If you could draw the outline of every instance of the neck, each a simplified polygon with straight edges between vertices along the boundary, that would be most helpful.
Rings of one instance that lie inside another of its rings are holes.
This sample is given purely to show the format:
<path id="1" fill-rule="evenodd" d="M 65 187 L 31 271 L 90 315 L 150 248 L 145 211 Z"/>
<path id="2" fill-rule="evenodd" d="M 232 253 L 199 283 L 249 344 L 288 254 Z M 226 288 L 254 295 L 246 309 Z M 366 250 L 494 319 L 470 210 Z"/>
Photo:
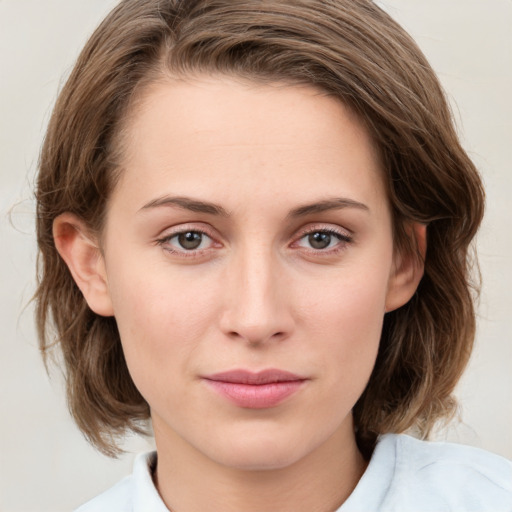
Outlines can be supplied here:
<path id="1" fill-rule="evenodd" d="M 219 464 L 193 448 L 175 433 L 163 432 L 154 424 L 158 455 L 158 462 L 155 477 L 155 484 L 167 507 L 174 512 L 197 512 L 207 510 L 214 512 L 258 512 L 264 511 L 295 512 L 332 512 L 338 509 L 352 492 L 366 468 L 366 463 L 357 448 L 352 427 L 352 419 L 349 418 L 350 429 L 342 428 L 335 432 L 328 440 L 301 459 L 288 466 L 275 469 L 253 470 L 234 468 Z"/>

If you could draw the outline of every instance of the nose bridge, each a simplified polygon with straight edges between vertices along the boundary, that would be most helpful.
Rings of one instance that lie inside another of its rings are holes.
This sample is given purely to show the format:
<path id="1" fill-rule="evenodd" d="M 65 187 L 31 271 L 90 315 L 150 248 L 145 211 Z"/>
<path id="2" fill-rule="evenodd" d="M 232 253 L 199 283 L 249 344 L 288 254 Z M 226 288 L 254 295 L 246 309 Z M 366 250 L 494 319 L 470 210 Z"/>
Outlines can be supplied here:
<path id="1" fill-rule="evenodd" d="M 278 258 L 271 247 L 248 243 L 233 254 L 233 259 L 228 272 L 225 309 L 222 318 L 222 328 L 225 333 L 231 336 L 242 338 L 251 343 L 259 343 L 272 339 L 285 337 L 291 329 L 291 317 L 283 287 L 283 275 Z"/>

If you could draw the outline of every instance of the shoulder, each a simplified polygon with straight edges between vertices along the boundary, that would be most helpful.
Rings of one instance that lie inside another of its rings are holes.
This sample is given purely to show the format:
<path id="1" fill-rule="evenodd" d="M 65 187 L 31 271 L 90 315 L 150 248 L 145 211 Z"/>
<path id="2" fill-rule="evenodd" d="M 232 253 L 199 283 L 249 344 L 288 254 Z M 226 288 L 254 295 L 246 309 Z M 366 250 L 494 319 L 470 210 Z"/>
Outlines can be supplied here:
<path id="1" fill-rule="evenodd" d="M 132 474 L 128 476 L 109 489 L 78 508 L 75 512 L 103 512 L 108 510 L 110 512 L 140 512 L 144 511 L 161 512 L 168 512 L 153 483 L 151 473 L 151 468 L 156 462 L 156 452 L 150 452 L 137 456 L 135 462 Z"/>
<path id="2" fill-rule="evenodd" d="M 422 478 L 430 475 L 437 480 L 443 477 L 449 477 L 451 481 L 464 477 L 464 482 L 470 479 L 512 492 L 512 463 L 505 458 L 478 448 L 446 442 L 434 442 L 422 441 L 406 435 L 395 435 L 388 441 L 396 445 L 396 454 L 397 464 L 401 465 L 403 469 Z"/>
<path id="3" fill-rule="evenodd" d="M 470 511 L 512 511 L 512 463 L 504 458 L 477 448 L 445 442 L 431 442 L 421 441 L 407 435 L 393 435 L 385 438 L 381 441 L 395 447 L 395 475 L 391 492 L 395 494 L 395 501 L 417 506 L 423 502 L 445 510 Z"/>
<path id="4" fill-rule="evenodd" d="M 122 480 L 106 491 L 79 507 L 75 512 L 98 512 L 108 510 L 113 512 L 120 511 L 131 511 L 132 509 L 131 504 L 133 500 L 133 479 L 131 475 Z"/>
<path id="5" fill-rule="evenodd" d="M 406 435 L 387 434 L 380 438 L 366 471 L 354 491 L 345 504 L 341 507 L 340 512 L 358 511 L 375 512 L 435 512 L 439 511 L 466 512 L 512 512 L 512 463 L 504 458 L 477 448 L 450 443 L 421 441 Z"/>

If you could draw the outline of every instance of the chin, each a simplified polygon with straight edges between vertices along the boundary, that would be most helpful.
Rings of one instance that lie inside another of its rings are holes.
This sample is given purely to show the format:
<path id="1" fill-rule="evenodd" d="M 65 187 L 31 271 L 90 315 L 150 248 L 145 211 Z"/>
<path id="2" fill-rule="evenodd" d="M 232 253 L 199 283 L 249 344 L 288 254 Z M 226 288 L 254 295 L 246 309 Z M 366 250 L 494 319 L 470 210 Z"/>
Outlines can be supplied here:
<path id="1" fill-rule="evenodd" d="M 247 435 L 241 436 L 227 436 L 221 443 L 216 443 L 215 450 L 211 450 L 213 443 L 211 444 L 208 456 L 217 463 L 234 469 L 250 471 L 265 471 L 282 469 L 293 465 L 309 453 L 314 447 L 308 450 L 308 443 L 300 436 L 269 435 L 265 436 L 260 432 L 251 436 Z M 298 438 L 294 442 L 294 437 Z"/>
<path id="2" fill-rule="evenodd" d="M 298 461 L 302 456 L 295 450 L 287 450 L 282 446 L 278 451 L 274 447 L 268 448 L 261 445 L 253 449 L 248 447 L 244 449 L 239 447 L 232 449 L 228 453 L 216 454 L 216 462 L 228 467 L 239 470 L 250 471 L 266 471 L 283 469 L 292 465 Z"/>

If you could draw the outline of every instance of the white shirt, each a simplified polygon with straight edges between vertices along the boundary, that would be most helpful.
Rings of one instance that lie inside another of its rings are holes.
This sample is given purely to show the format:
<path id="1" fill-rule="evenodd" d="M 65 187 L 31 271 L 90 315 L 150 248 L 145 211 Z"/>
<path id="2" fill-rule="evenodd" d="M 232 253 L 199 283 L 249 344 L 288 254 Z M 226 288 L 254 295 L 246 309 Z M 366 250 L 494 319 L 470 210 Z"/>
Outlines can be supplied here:
<path id="1" fill-rule="evenodd" d="M 406 435 L 388 434 L 380 437 L 367 469 L 353 492 L 337 512 L 512 512 L 512 463 L 504 458 L 476 448 L 449 443 L 439 443 L 420 441 Z M 76 512 L 169 512 L 153 484 L 150 467 L 155 463 L 156 452 L 138 455 L 134 465 L 133 473 L 105 492 L 79 508 Z"/>

